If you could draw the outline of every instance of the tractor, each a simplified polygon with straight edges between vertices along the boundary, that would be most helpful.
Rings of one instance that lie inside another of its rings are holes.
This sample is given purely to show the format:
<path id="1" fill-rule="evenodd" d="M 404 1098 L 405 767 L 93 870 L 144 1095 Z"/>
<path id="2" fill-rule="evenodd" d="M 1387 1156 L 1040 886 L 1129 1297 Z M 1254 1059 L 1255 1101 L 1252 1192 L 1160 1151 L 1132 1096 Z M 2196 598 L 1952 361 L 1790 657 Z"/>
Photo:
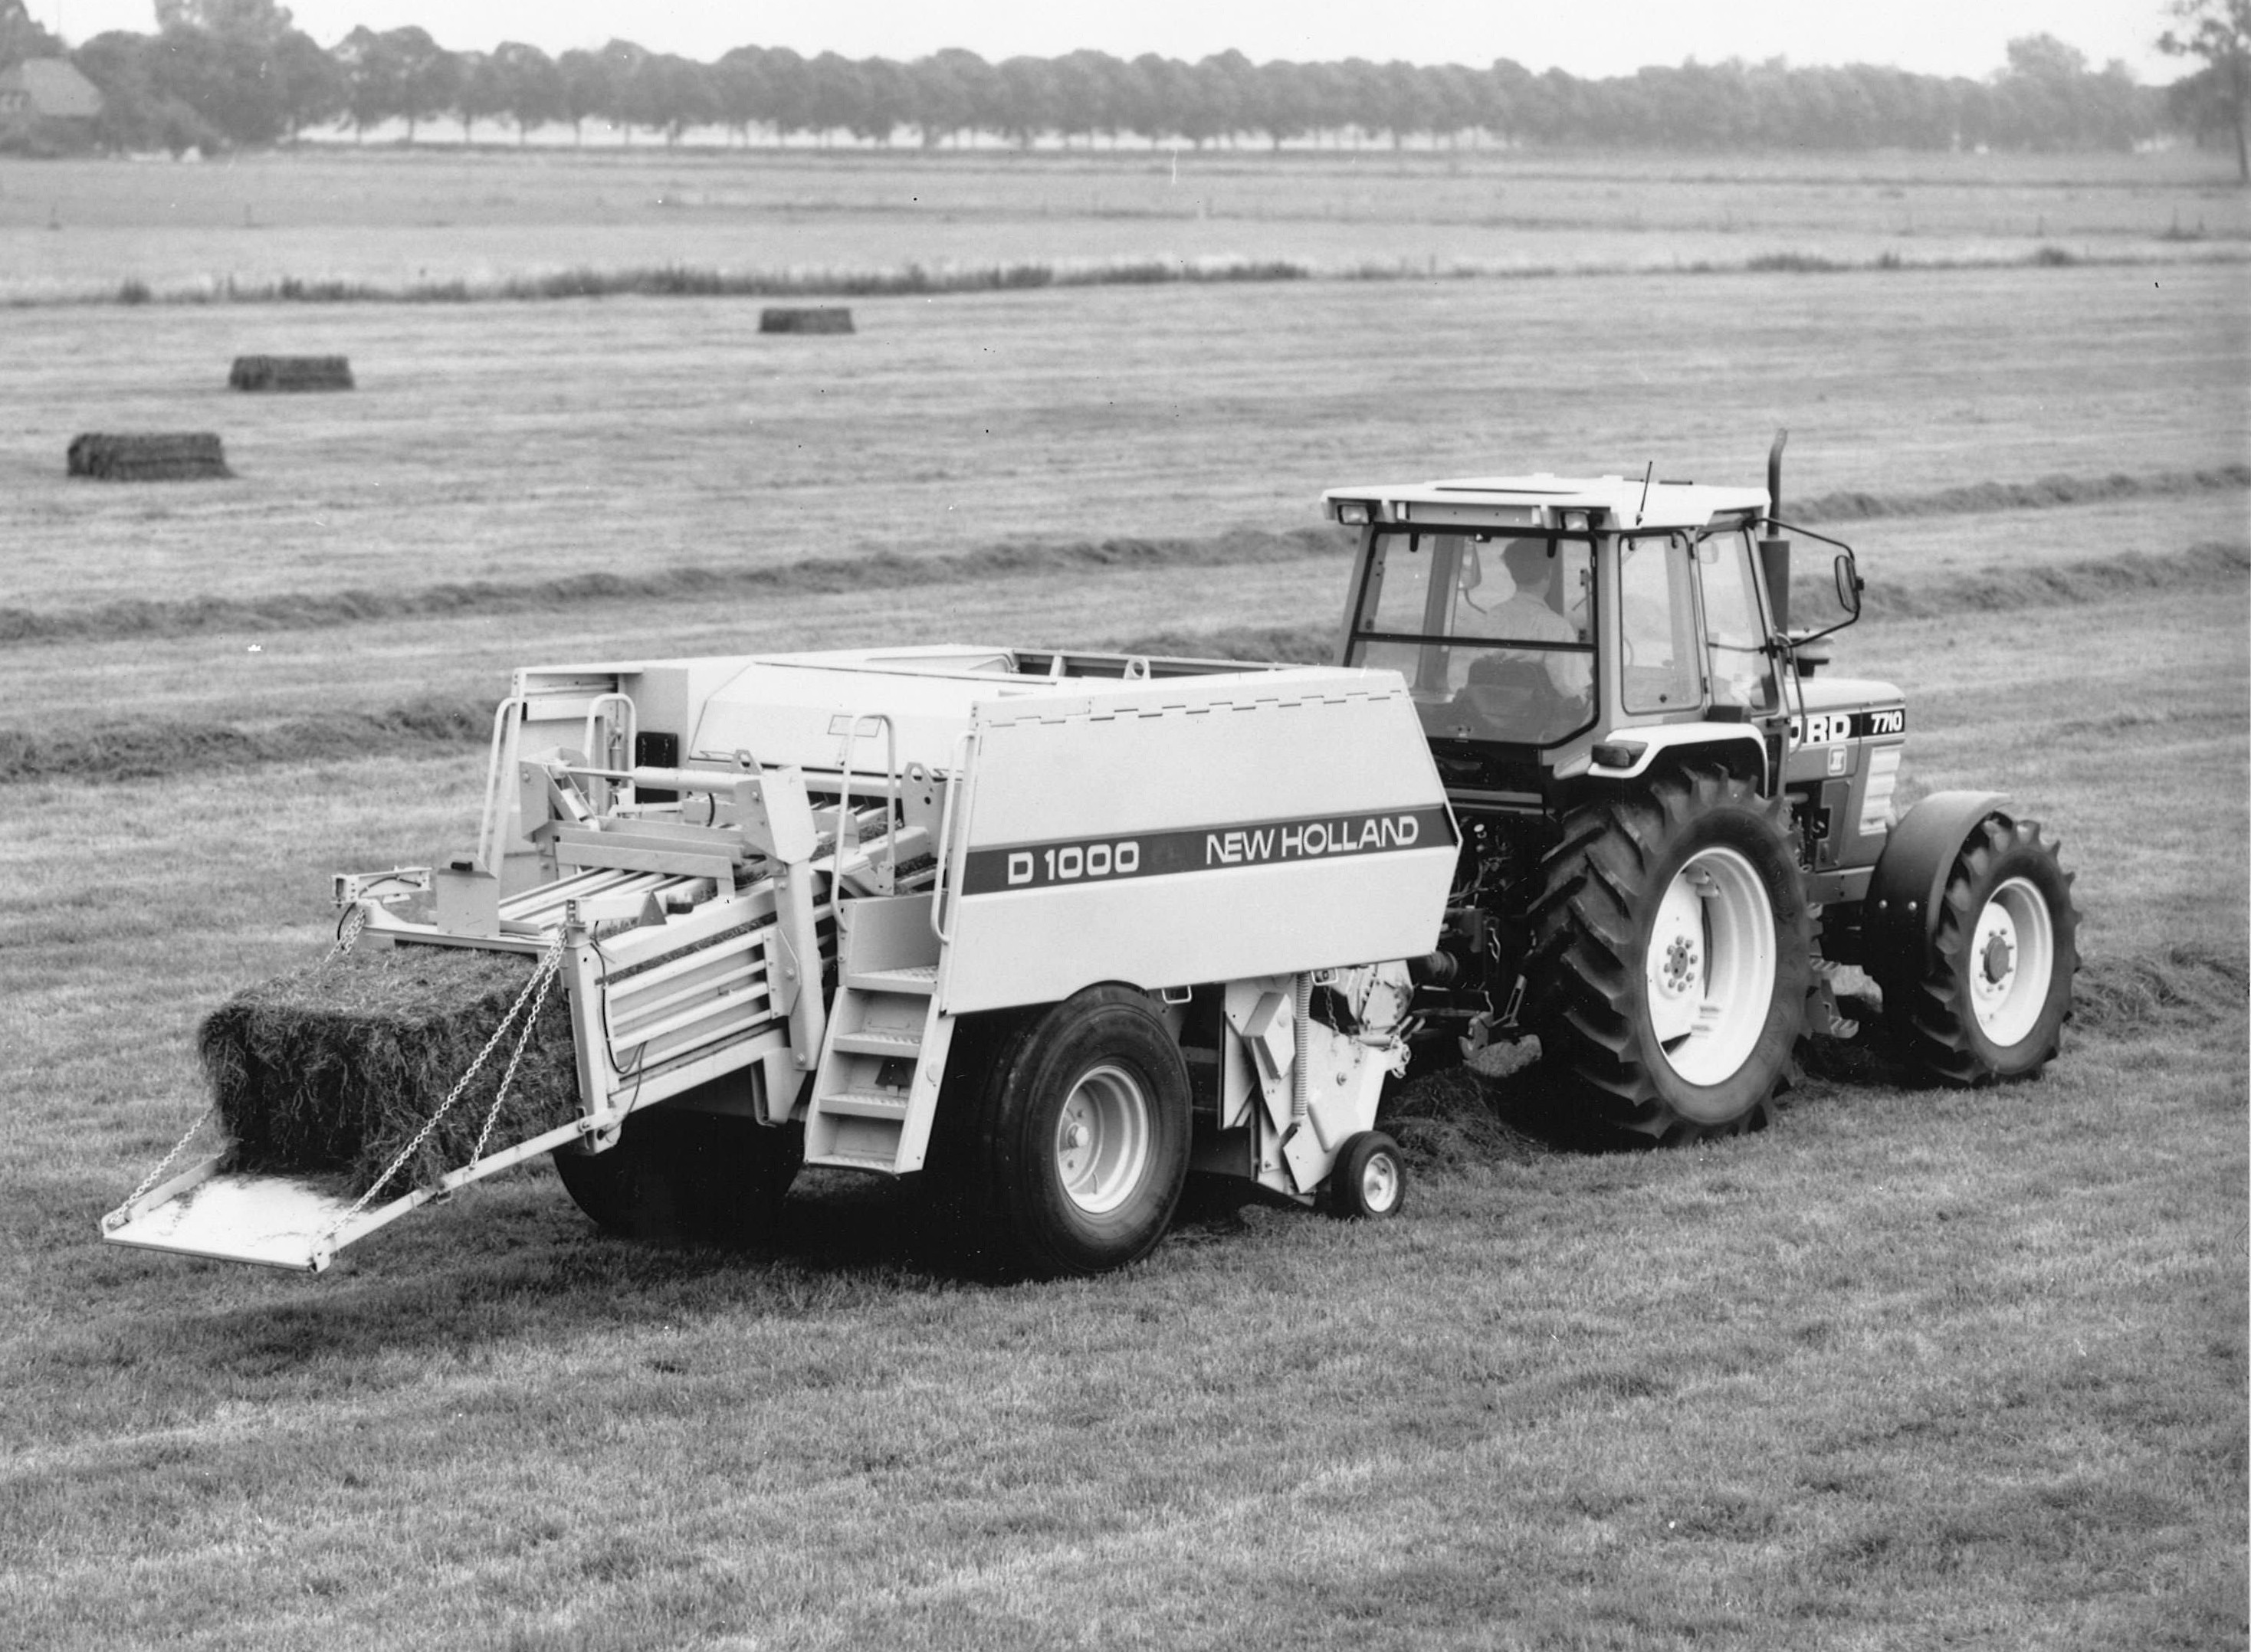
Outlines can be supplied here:
<path id="1" fill-rule="evenodd" d="M 1896 687 L 1827 675 L 1823 639 L 1860 617 L 1863 584 L 1851 548 L 1780 520 L 1783 433 L 1771 446 L 1766 491 L 1630 476 L 1575 480 L 1542 475 L 1333 488 L 1323 496 L 1329 518 L 1360 531 L 1340 661 L 1398 671 L 1407 682 L 1461 832 L 1461 851 L 1437 950 L 1417 961 L 1414 1066 L 1424 1069 L 1532 1036 L 1562 1116 L 1634 1141 L 1691 1142 L 1763 1126 L 1803 1037 L 1878 1032 L 1914 1070 L 1950 1086 L 2033 1076 L 2055 1055 L 2071 1002 L 2076 916 L 2054 842 L 1991 791 L 1943 791 L 1894 810 L 1908 712 Z M 1829 548 L 1829 577 L 1792 591 L 1791 535 Z"/>

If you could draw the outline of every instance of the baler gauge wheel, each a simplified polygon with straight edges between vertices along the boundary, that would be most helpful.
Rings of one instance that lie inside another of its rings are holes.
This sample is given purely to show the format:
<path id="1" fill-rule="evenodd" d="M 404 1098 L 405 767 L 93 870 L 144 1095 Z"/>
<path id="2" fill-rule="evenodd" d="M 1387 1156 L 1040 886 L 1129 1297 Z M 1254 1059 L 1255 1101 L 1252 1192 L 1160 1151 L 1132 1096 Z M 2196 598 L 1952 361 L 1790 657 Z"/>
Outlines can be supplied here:
<path id="1" fill-rule="evenodd" d="M 1396 1143 L 1384 1132 L 1365 1131 L 1349 1137 L 1340 1149 L 1329 1186 L 1329 1207 L 1333 1214 L 1348 1220 L 1383 1220 L 1396 1216 L 1403 1207 L 1406 1179 L 1403 1161 Z"/>

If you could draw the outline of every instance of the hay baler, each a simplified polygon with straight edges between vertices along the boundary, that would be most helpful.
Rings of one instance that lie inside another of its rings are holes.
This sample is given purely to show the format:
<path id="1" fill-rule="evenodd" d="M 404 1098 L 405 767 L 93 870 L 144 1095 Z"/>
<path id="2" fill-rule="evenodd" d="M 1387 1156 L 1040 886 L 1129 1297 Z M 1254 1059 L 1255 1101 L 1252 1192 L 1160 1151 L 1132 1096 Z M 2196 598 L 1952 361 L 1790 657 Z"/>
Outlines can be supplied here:
<path id="1" fill-rule="evenodd" d="M 1436 946 L 1461 844 L 1408 687 L 1396 672 L 969 648 L 571 665 L 519 671 L 497 715 L 479 846 L 452 864 L 338 877 L 336 898 L 359 946 L 473 948 L 535 954 L 567 992 L 578 1086 L 574 1116 L 418 1185 L 341 1191 L 329 1178 L 233 1171 L 224 1151 L 132 1199 L 104 1220 L 114 1242 L 308 1269 L 426 1200 L 539 1153 L 551 1153 L 572 1198 L 606 1228 L 732 1238 L 766 1219 L 800 1164 L 941 1179 L 994 1255 L 1037 1274 L 1098 1271 L 1140 1256 L 1162 1236 L 1191 1166 L 1360 1217 L 1395 1213 L 1404 1191 L 1397 1147 L 1372 1127 L 1384 1077 L 1405 1065 L 1411 960 Z"/>

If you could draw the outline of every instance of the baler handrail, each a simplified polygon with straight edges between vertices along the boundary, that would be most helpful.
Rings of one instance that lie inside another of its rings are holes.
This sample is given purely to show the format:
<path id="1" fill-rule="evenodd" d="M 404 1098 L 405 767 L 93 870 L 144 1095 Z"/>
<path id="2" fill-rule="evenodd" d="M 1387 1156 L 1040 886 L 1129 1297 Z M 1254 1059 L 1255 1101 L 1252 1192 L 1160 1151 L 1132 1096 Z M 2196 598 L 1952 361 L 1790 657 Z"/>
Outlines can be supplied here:
<path id="1" fill-rule="evenodd" d="M 957 809 L 961 806 L 975 730 L 972 729 L 958 736 L 955 744 L 957 755 L 939 814 L 939 829 L 935 855 L 935 869 L 930 920 L 933 934 L 943 945 L 952 940 L 944 923 L 951 832 Z"/>
<path id="2" fill-rule="evenodd" d="M 858 851 L 857 819 L 851 807 L 853 763 L 863 726 L 874 722 L 886 736 L 886 865 L 892 881 L 896 883 L 899 776 L 897 770 L 896 727 L 888 713 L 866 713 L 856 715 L 845 738 L 842 767 L 836 832 L 836 865 L 840 874 L 845 861 L 848 837 L 853 852 Z"/>
<path id="3" fill-rule="evenodd" d="M 597 760 L 597 736 L 605 707 L 615 704 L 623 708 L 622 721 L 613 720 L 613 745 L 600 755 L 615 762 L 620 756 L 626 764 L 631 764 L 638 733 L 638 709 L 630 694 L 618 691 L 595 695 L 589 702 L 581 745 L 590 762 Z M 612 799 L 604 798 L 604 812 Z"/>
<path id="4" fill-rule="evenodd" d="M 493 858 L 499 847 L 499 821 L 503 774 L 513 768 L 513 748 L 522 714 L 528 707 L 527 697 L 518 695 L 504 698 L 495 708 L 493 736 L 489 752 L 485 805 L 481 822 L 475 863 L 484 872 L 496 871 Z"/>

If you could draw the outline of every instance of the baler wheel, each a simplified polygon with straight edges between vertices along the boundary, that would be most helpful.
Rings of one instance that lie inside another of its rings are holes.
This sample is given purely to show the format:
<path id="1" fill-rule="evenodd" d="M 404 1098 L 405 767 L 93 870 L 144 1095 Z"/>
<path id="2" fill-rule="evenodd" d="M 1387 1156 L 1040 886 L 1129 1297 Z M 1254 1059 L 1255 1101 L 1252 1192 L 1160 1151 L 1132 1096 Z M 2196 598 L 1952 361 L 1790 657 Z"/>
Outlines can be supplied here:
<path id="1" fill-rule="evenodd" d="M 1583 805 L 1567 817 L 1562 841 L 1543 866 L 1544 887 L 1532 910 L 1535 937 L 1527 1019 L 1539 1033 L 1548 1067 L 1573 1108 L 1633 1139 L 1670 1144 L 1763 1127 L 1803 1026 L 1811 972 L 1811 927 L 1785 801 L 1762 799 L 1747 782 L 1714 770 L 1659 777 L 1643 793 Z"/>
<path id="2" fill-rule="evenodd" d="M 1330 1179 L 1328 1206 L 1331 1213 L 1346 1220 L 1383 1220 L 1396 1216 L 1404 1206 L 1406 1185 L 1404 1162 L 1397 1144 L 1389 1136 L 1379 1131 L 1364 1131 L 1350 1137 L 1340 1147 Z"/>
<path id="3" fill-rule="evenodd" d="M 745 1116 L 659 1107 L 627 1116 L 616 1145 L 600 1154 L 567 1147 L 552 1154 L 557 1172 L 574 1202 L 603 1229 L 620 1237 L 732 1245 L 768 1236 L 804 1155 L 802 1126 L 765 1127 Z"/>
<path id="4" fill-rule="evenodd" d="M 1994 814 L 1974 826 L 1957 855 L 1938 907 L 1927 971 L 1921 980 L 1882 981 L 1887 1029 L 1909 1061 L 1943 1083 L 1966 1087 L 2034 1075 L 2059 1053 L 2061 1026 L 2071 1013 L 2077 916 L 2071 901 L 2072 875 L 2062 870 L 2055 845 L 2043 839 L 2040 823 Z"/>
<path id="5" fill-rule="evenodd" d="M 980 1098 L 966 1166 L 977 1219 L 1001 1259 L 1029 1274 L 1046 1277 L 1091 1274 L 1125 1266 L 1153 1248 L 1169 1225 L 1186 1179 L 1190 1137 L 1190 1082 L 1179 1047 L 1147 995 L 1130 987 L 1106 985 L 1087 988 L 1023 1026 L 1001 1044 Z"/>

